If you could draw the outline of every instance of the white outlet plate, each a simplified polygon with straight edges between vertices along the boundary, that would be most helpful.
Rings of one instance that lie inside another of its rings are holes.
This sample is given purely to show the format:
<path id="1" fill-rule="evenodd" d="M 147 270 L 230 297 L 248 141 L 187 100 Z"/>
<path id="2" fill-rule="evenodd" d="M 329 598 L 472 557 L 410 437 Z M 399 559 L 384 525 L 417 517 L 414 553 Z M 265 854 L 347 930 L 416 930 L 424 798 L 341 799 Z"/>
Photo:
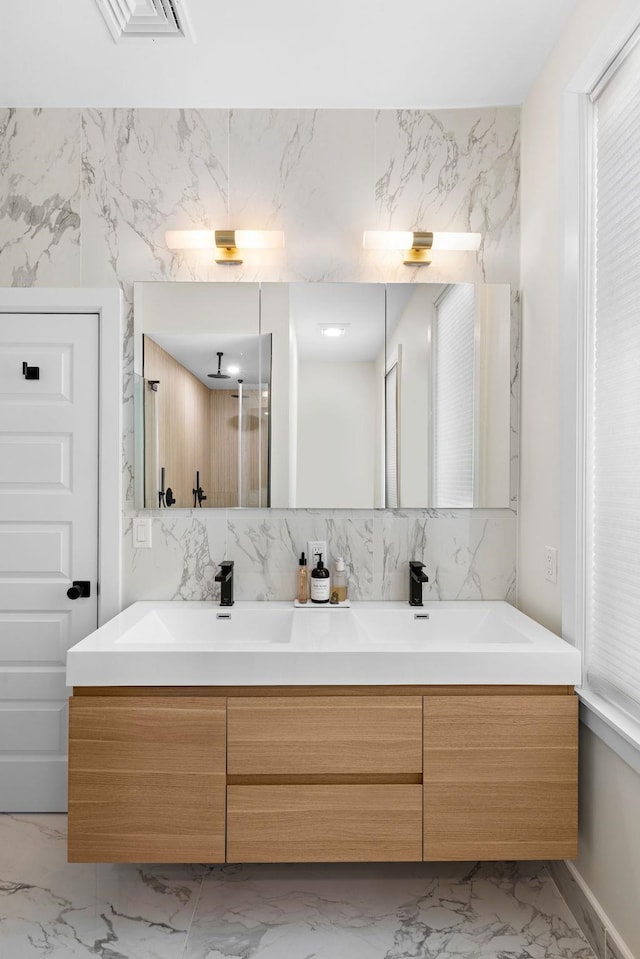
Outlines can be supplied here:
<path id="1" fill-rule="evenodd" d="M 307 545 L 308 549 L 307 555 L 308 559 L 308 565 L 310 569 L 317 565 L 317 559 L 319 554 L 322 554 L 323 566 L 328 567 L 328 559 L 326 549 L 326 541 L 308 541 Z"/>
<path id="2" fill-rule="evenodd" d="M 557 548 L 546 546 L 545 549 L 545 579 L 552 583 L 557 583 L 557 570 L 558 552 Z"/>

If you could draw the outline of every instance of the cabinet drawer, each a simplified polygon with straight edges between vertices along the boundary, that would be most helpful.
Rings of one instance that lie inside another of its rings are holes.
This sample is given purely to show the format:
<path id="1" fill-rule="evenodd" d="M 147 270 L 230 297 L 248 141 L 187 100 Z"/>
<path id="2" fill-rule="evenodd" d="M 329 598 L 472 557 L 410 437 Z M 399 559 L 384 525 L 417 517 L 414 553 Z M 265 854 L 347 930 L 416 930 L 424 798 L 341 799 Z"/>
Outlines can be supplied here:
<path id="1" fill-rule="evenodd" d="M 237 775 L 420 775 L 422 771 L 422 701 L 420 697 L 367 696 L 306 697 L 240 698 L 228 700 L 228 774 Z"/>
<path id="2" fill-rule="evenodd" d="M 422 859 L 422 789 L 420 785 L 301 785 L 269 786 L 229 786 L 227 790 L 227 862 L 416 861 Z"/>

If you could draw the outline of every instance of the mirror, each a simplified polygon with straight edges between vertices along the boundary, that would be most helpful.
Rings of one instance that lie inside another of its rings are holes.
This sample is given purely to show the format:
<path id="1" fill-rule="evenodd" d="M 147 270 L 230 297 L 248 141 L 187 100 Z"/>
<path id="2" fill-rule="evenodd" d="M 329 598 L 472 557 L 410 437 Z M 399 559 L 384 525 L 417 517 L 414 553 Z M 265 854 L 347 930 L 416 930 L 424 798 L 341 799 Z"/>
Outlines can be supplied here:
<path id="1" fill-rule="evenodd" d="M 136 387 L 136 494 L 138 507 L 184 507 L 426 508 L 425 507 L 509 506 L 511 321 L 509 286 L 460 284 L 200 283 L 147 282 L 134 285 L 134 319 Z"/>

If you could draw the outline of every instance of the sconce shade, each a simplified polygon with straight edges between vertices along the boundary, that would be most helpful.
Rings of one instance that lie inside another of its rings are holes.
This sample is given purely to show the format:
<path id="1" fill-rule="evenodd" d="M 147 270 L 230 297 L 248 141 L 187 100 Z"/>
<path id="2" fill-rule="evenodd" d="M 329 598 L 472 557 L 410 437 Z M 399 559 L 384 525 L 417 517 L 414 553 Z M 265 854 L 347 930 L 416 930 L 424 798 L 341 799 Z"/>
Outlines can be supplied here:
<path id="1" fill-rule="evenodd" d="M 479 248 L 481 241 L 481 233 L 426 232 L 416 231 L 365 231 L 363 238 L 363 248 L 370 250 L 405 250 L 405 256 L 404 262 L 408 265 L 419 265 L 431 263 L 431 251 L 474 251 Z"/>

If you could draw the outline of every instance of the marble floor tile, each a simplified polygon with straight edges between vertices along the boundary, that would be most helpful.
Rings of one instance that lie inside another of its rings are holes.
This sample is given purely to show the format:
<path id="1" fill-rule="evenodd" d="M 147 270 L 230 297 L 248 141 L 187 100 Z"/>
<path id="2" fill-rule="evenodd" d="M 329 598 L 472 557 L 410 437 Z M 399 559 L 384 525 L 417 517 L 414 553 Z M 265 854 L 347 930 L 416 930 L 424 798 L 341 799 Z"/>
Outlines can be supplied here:
<path id="1" fill-rule="evenodd" d="M 99 957 L 103 959 L 437 959 L 593 959 L 592 952 L 542 863 L 492 863 L 229 865 L 70 864 L 66 862 L 66 815 L 0 815 L 0 959 Z"/>

